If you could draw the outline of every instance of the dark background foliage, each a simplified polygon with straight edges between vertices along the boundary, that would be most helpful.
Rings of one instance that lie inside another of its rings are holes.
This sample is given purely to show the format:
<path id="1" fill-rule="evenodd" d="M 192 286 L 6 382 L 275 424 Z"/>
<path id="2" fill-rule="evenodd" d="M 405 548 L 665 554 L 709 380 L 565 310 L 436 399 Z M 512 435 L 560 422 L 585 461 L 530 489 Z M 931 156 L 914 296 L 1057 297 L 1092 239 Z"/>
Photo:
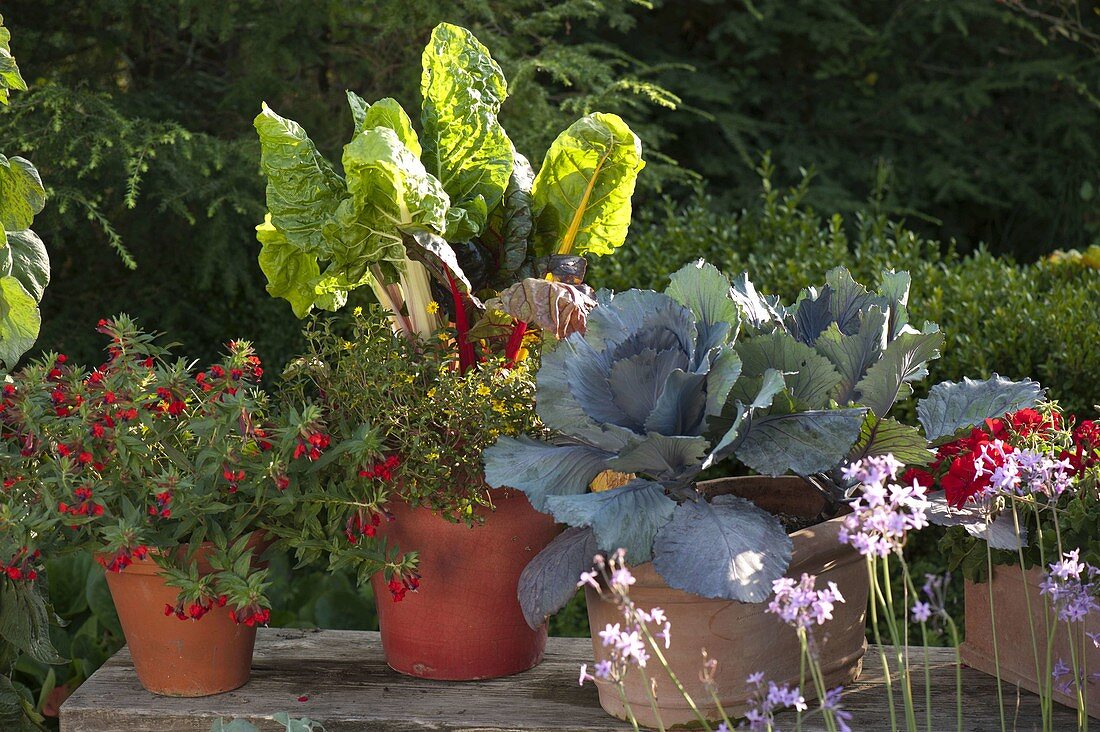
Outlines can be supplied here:
<path id="1" fill-rule="evenodd" d="M 1100 62 L 1092 3 L 1080 5 L 1092 31 L 1044 17 L 1073 3 L 1017 0 L 658 0 L 652 9 L 632 0 L 85 0 L 5 0 L 2 8 L 20 67 L 31 88 L 0 113 L 0 150 L 32 159 L 46 182 L 50 200 L 34 226 L 49 246 L 55 277 L 44 298 L 41 349 L 64 351 L 81 362 L 97 362 L 97 318 L 125 310 L 206 359 L 231 337 L 254 339 L 272 374 L 302 346 L 298 325 L 286 304 L 265 294 L 253 228 L 263 217 L 263 190 L 252 120 L 262 100 L 303 124 L 332 160 L 352 131 L 343 90 L 418 107 L 419 53 L 437 21 L 466 24 L 488 45 L 512 82 L 503 122 L 520 150 L 537 160 L 557 133 L 582 113 L 599 109 L 621 113 L 645 142 L 647 160 L 629 242 L 618 255 L 592 264 L 591 283 L 618 288 L 663 285 L 668 272 L 699 255 L 732 272 L 749 268 L 756 284 L 789 300 L 840 263 L 868 283 L 886 266 L 913 271 L 913 318 L 938 321 L 949 339 L 927 382 L 992 373 L 1038 378 L 1070 409 L 1091 414 L 1100 391 L 1100 272 L 1078 264 L 1045 261 L 1049 251 L 1100 243 Z M 54 636 L 69 665 L 52 669 L 21 659 L 18 677 L 46 707 L 53 684 L 78 683 L 119 644 L 117 624 L 98 573 L 84 558 L 59 558 L 50 565 L 51 596 L 68 625 Z M 345 576 L 291 570 L 282 557 L 273 560 L 275 623 L 371 628 L 374 601 Z M 558 634 L 585 633 L 583 605 L 573 602 L 551 627 Z M 941 570 L 931 537 L 922 536 L 913 563 L 922 571 Z"/>

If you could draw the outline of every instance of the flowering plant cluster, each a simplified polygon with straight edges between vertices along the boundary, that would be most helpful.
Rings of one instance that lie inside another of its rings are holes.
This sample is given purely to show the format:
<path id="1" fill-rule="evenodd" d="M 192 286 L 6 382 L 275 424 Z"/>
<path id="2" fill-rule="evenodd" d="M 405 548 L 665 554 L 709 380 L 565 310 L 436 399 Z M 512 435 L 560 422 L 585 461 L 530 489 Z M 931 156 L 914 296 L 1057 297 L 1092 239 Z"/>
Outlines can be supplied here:
<path id="1" fill-rule="evenodd" d="M 230 342 L 223 360 L 201 370 L 164 348 L 126 316 L 100 321 L 97 330 L 108 338 L 107 360 L 92 369 L 74 365 L 63 355 L 51 354 L 25 367 L 3 386 L 0 401 L 0 528 L 0 562 L 9 581 L 34 580 L 48 552 L 76 547 L 90 549 L 107 571 L 120 572 L 136 561 L 155 560 L 169 584 L 181 590 L 176 605 L 164 608 L 167 615 L 196 620 L 216 608 L 226 608 L 239 623 L 251 624 L 267 622 L 266 572 L 255 565 L 269 506 L 277 504 L 294 477 L 322 454 L 328 437 L 319 410 L 312 406 L 276 419 L 266 393 L 257 386 L 263 368 L 248 342 Z M 213 573 L 198 572 L 196 554 L 204 541 L 213 544 L 208 559 Z"/>
<path id="2" fill-rule="evenodd" d="M 363 583 L 379 570 L 385 572 L 394 600 L 419 585 L 414 552 L 400 556 L 381 541 L 378 530 L 393 517 L 385 508 L 391 499 L 429 508 L 454 521 L 477 521 L 476 507 L 493 505 L 482 475 L 481 451 L 500 436 L 537 432 L 541 429 L 533 408 L 534 380 L 531 366 L 538 341 L 536 333 L 527 334 L 515 363 L 486 359 L 478 368 L 463 372 L 457 367 L 453 338 L 443 331 L 428 340 L 410 340 L 392 332 L 386 313 L 379 307 L 353 309 L 346 320 L 317 322 L 306 329 L 308 348 L 286 371 L 283 392 L 290 401 L 314 401 L 322 408 L 334 442 L 308 479 L 288 491 L 295 503 L 275 519 L 272 531 L 287 541 L 304 563 L 327 557 L 331 567 L 351 567 Z"/>

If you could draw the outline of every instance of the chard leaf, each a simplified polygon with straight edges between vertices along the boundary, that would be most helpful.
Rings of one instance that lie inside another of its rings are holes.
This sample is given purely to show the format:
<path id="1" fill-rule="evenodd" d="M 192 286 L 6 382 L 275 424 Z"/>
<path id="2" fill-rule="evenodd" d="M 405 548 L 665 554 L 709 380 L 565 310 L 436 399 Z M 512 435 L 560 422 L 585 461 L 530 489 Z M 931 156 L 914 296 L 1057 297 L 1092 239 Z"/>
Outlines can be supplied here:
<path id="1" fill-rule="evenodd" d="M 818 409 L 827 405 L 829 395 L 841 378 L 828 359 L 820 355 L 812 348 L 798 341 L 788 333 L 778 330 L 769 334 L 759 335 L 736 344 L 736 349 L 742 363 L 742 374 L 746 377 L 760 377 L 769 369 L 775 369 L 785 374 L 786 385 L 793 398 L 810 409 Z"/>
<path id="2" fill-rule="evenodd" d="M 35 299 L 25 288 L 18 278 L 12 276 L 0 277 L 0 362 L 9 370 L 13 369 L 21 357 L 34 345 L 39 333 L 41 322 L 41 316 Z"/>
<path id="3" fill-rule="evenodd" d="M 890 454 L 908 466 L 921 466 L 929 464 L 934 454 L 928 448 L 928 442 L 918 428 L 903 424 L 891 418 L 880 418 L 868 411 L 860 431 L 859 440 L 849 456 L 847 463 L 868 457 Z"/>
<path id="4" fill-rule="evenodd" d="M 723 494 L 710 501 L 688 501 L 677 506 L 670 521 L 658 532 L 654 547 L 654 567 L 669 586 L 704 597 L 728 599 L 743 602 L 762 602 L 771 594 L 773 582 L 787 571 L 793 552 L 793 542 L 776 518 L 745 499 Z"/>
<path id="5" fill-rule="evenodd" d="M 926 325 L 926 332 L 905 332 L 887 346 L 880 359 L 867 370 L 866 376 L 857 383 L 858 403 L 869 407 L 877 416 L 884 417 L 896 402 L 912 393 L 910 383 L 928 375 L 927 362 L 940 356 L 939 348 L 943 344 L 944 336 L 935 326 Z"/>
<path id="6" fill-rule="evenodd" d="M 334 214 L 347 193 L 343 181 L 318 151 L 302 127 L 292 120 L 281 117 L 265 104 L 254 122 L 261 144 L 261 169 L 267 179 L 267 205 L 273 225 L 283 233 L 290 244 L 311 254 L 328 254 L 329 246 L 322 232 L 323 224 Z"/>
<path id="7" fill-rule="evenodd" d="M 513 166 L 511 176 L 501 202 L 489 212 L 486 228 L 479 239 L 480 243 L 489 249 L 495 257 L 498 267 L 493 283 L 499 287 L 510 285 L 515 275 L 523 266 L 527 257 L 533 225 L 531 206 L 531 188 L 534 177 L 534 172 L 528 160 L 518 152 L 513 151 Z M 568 284 L 580 284 L 580 282 L 572 282 Z"/>
<path id="8" fill-rule="evenodd" d="M 556 537 L 526 565 L 519 579 L 518 597 L 526 621 L 531 628 L 537 628 L 549 617 L 566 605 L 576 594 L 580 573 L 591 570 L 598 549 L 594 533 L 587 527 L 570 527 Z"/>
<path id="9" fill-rule="evenodd" d="M 522 491 L 536 510 L 546 512 L 548 498 L 552 496 L 577 494 L 585 492 L 593 479 L 607 468 L 606 462 L 614 454 L 596 448 L 577 444 L 552 445 L 534 440 L 524 435 L 517 438 L 503 437 L 482 452 L 485 469 L 485 480 L 492 487 L 509 487 Z"/>
<path id="10" fill-rule="evenodd" d="M 623 486 L 596 493 L 550 496 L 547 500 L 547 508 L 558 521 L 577 527 L 591 527 L 596 537 L 598 549 L 610 552 L 620 548 L 626 549 L 626 556 L 636 563 L 648 561 L 653 555 L 653 542 L 658 530 L 672 518 L 676 503 L 665 495 L 663 487 L 657 483 L 642 479 L 634 479 Z"/>
<path id="11" fill-rule="evenodd" d="M 446 23 L 437 25 L 424 52 L 421 85 L 423 101 L 424 159 L 428 170 L 438 178 L 455 208 L 447 232 L 448 239 L 459 240 L 478 234 L 484 229 L 487 213 L 499 204 L 510 179 L 513 165 L 513 148 L 497 117 L 500 107 L 507 95 L 507 84 L 503 73 L 486 48 L 466 29 Z"/>
<path id="12" fill-rule="evenodd" d="M 0 246 L 5 245 L 7 240 L 6 232 L 22 230 L 30 227 L 36 214 L 42 210 L 45 204 L 45 191 L 37 169 L 26 159 L 16 156 L 10 158 L 0 155 Z"/>
<path id="13" fill-rule="evenodd" d="M 585 334 L 588 315 L 597 304 L 587 288 L 544 279 L 526 278 L 501 292 L 491 304 L 522 322 L 537 324 L 544 331 L 552 334 L 560 341 L 573 333 Z"/>
<path id="14" fill-rule="evenodd" d="M 408 258 L 421 263 L 442 286 L 449 289 L 450 285 L 448 278 L 448 273 L 466 294 L 470 295 L 476 306 L 481 307 L 481 303 L 471 295 L 473 287 L 459 263 L 456 253 L 448 242 L 441 236 L 422 229 L 404 229 L 402 232 Z"/>
<path id="15" fill-rule="evenodd" d="M 404 146 L 418 158 L 422 156 L 422 149 L 410 118 L 398 102 L 391 98 L 384 98 L 371 105 L 366 105 L 364 101 L 352 92 L 347 92 L 355 124 L 355 136 L 373 127 L 383 127 L 393 130 Z"/>
<path id="16" fill-rule="evenodd" d="M 406 251 L 401 230 L 425 229 L 441 233 L 445 227 L 448 199 L 438 180 L 428 174 L 420 160 L 407 149 L 392 129 L 377 127 L 363 132 L 344 147 L 343 164 L 351 197 L 341 204 L 333 220 L 325 229 L 332 251 L 332 260 L 349 285 L 362 284 L 371 266 L 384 261 L 396 269 L 405 258 Z"/>
<path id="17" fill-rule="evenodd" d="M 305 318 L 314 307 L 317 296 L 314 287 L 321 274 L 316 256 L 291 245 L 283 234 L 271 222 L 271 215 L 267 214 L 262 224 L 256 226 L 257 238 L 261 245 L 259 264 L 268 281 L 266 288 L 270 295 L 285 299 L 291 304 L 294 314 L 299 318 Z"/>
<path id="18" fill-rule="evenodd" d="M 745 435 L 735 451 L 739 460 L 758 473 L 773 476 L 782 475 L 790 471 L 800 475 L 808 475 L 829 470 L 839 465 L 857 441 L 864 419 L 865 409 L 836 409 L 769 415 L 751 418 Z"/>
<path id="19" fill-rule="evenodd" d="M 644 167 L 639 140 L 621 118 L 613 114 L 595 113 L 583 117 L 558 136 L 549 149 L 533 185 L 532 194 L 535 222 L 534 242 L 536 255 L 562 254 L 595 255 L 610 254 L 624 242 L 631 217 L 631 200 L 638 172 Z"/>
<path id="20" fill-rule="evenodd" d="M 27 86 L 21 75 L 15 60 L 11 53 L 10 46 L 10 31 L 3 26 L 3 19 L 0 15 L 0 104 L 7 104 L 9 100 L 9 90 L 27 91 Z"/>
<path id="21" fill-rule="evenodd" d="M 1043 397 L 1045 391 L 1037 382 L 1027 379 L 1016 382 L 1011 381 L 994 373 L 988 380 L 972 380 L 965 377 L 962 382 L 943 382 L 932 387 L 927 398 L 918 401 L 917 414 L 929 441 L 936 441 L 953 436 L 960 431 L 982 424 L 987 419 L 998 418 L 1008 413 L 1033 406 Z"/>
<path id="22" fill-rule="evenodd" d="M 6 249 L 11 254 L 11 265 L 10 274 L 20 281 L 23 286 L 36 302 L 40 302 L 51 277 L 50 262 L 46 248 L 40 238 L 30 228 L 19 231 L 8 232 L 8 245 Z"/>

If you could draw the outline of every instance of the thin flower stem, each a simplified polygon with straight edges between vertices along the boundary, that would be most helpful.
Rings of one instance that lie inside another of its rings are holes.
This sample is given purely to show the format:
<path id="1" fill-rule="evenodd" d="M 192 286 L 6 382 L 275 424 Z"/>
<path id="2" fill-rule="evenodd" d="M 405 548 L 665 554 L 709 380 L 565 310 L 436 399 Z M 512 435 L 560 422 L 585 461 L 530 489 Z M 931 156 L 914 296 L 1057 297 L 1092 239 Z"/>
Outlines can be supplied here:
<path id="1" fill-rule="evenodd" d="M 805 688 L 806 655 L 804 652 L 800 657 L 799 689 Z M 802 726 L 803 711 L 799 708 L 796 712 L 796 729 L 800 731 Z"/>
<path id="2" fill-rule="evenodd" d="M 895 647 L 895 653 L 899 667 L 899 679 L 902 686 L 903 702 L 905 706 L 907 728 L 915 732 L 917 725 L 908 668 L 908 639 L 900 636 L 897 620 L 895 615 L 889 571 L 888 557 L 881 562 L 881 571 L 883 579 L 885 610 L 887 621 Z"/>
<path id="3" fill-rule="evenodd" d="M 870 610 L 871 614 L 873 635 L 878 649 L 883 670 L 884 681 L 889 700 L 889 711 L 891 732 L 897 732 L 898 728 L 896 719 L 895 700 L 891 678 L 891 673 L 887 656 L 882 643 L 878 619 L 877 604 L 876 596 L 880 594 L 877 581 L 877 577 L 874 569 L 875 557 L 867 556 L 866 563 L 871 594 Z"/>
<path id="4" fill-rule="evenodd" d="M 659 710 L 657 705 L 656 698 L 652 686 L 653 680 L 646 676 L 639 668 L 639 673 L 643 676 L 643 681 L 650 682 L 644 684 L 647 698 L 660 732 L 665 732 L 665 727 Z"/>
<path id="5" fill-rule="evenodd" d="M 1057 626 L 1056 617 L 1053 613 L 1047 601 L 1043 600 L 1043 619 L 1047 640 L 1044 661 L 1045 668 L 1042 679 L 1038 682 L 1045 691 L 1041 696 L 1041 703 L 1045 708 L 1044 714 L 1053 721 L 1053 679 L 1052 675 L 1053 657 L 1053 648 Z M 1032 502 L 1032 510 L 1036 522 L 1037 544 L 1040 556 L 1040 565 L 1045 572 L 1047 565 L 1047 558 L 1045 554 L 1045 542 L 1038 504 Z M 1058 542 L 1060 547 L 1060 535 L 1058 535 Z M 1057 527 L 1057 518 L 1054 523 Z"/>
<path id="6" fill-rule="evenodd" d="M 1007 732 L 999 658 L 999 651 L 995 618 L 997 610 L 994 606 L 992 550 L 986 541 L 987 569 L 987 579 L 988 599 L 990 612 L 991 634 L 996 674 L 996 682 L 998 706 L 1001 728 L 1001 732 Z"/>
<path id="7" fill-rule="evenodd" d="M 701 712 L 672 669 L 647 626 L 643 623 L 640 627 L 657 659 L 678 691 L 688 704 L 696 718 L 707 732 L 712 732 L 712 728 L 709 722 Z"/>
<path id="8" fill-rule="evenodd" d="M 1028 621 L 1035 665 L 1036 679 L 1040 689 L 1040 696 L 1044 697 L 1044 690 L 1049 696 L 1049 689 L 1046 682 L 1043 678 L 1040 663 L 1038 644 L 1032 610 L 1032 604 L 1027 582 L 1027 574 L 1023 550 L 1023 543 L 1020 542 L 1017 551 L 1021 575 L 1023 582 Z M 1042 724 L 1044 732 L 1051 730 L 1050 708 L 1041 697 L 1041 704 Z M 1016 498 L 1010 497 L 1015 532 L 1017 537 L 1021 536 L 1020 529 L 1020 523 L 1016 505 Z"/>
<path id="9" fill-rule="evenodd" d="M 723 721 L 729 730 L 733 730 L 734 726 L 729 717 L 728 717 L 723 705 L 714 688 L 709 688 L 710 694 L 715 704 L 716 708 L 721 716 Z"/>
<path id="10" fill-rule="evenodd" d="M 832 710 L 825 707 L 826 690 L 823 675 L 817 661 L 810 652 L 806 629 L 798 628 L 798 633 L 801 649 L 802 658 L 807 660 L 825 722 L 828 732 L 836 732 L 837 728 Z"/>
<path id="11" fill-rule="evenodd" d="M 956 700 L 956 724 L 957 732 L 962 732 L 963 728 L 962 678 L 962 663 L 959 648 L 959 636 L 957 627 L 953 619 L 948 614 L 944 613 L 945 620 L 948 626 L 950 638 L 955 652 Z"/>
<path id="12" fill-rule="evenodd" d="M 639 732 L 639 725 L 628 700 L 625 691 L 624 682 L 620 681 L 617 684 L 621 700 L 630 722 L 635 732 Z"/>

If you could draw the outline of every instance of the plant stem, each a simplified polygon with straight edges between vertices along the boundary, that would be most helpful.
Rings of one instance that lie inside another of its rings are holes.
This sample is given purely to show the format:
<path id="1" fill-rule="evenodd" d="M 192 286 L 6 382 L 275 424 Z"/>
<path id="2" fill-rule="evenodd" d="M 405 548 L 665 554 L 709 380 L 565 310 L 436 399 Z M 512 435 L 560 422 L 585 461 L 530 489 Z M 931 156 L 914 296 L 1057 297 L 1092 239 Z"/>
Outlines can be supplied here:
<path id="1" fill-rule="evenodd" d="M 996 683 L 999 715 L 1002 732 L 1006 732 L 1006 725 L 999 659 L 999 651 L 995 618 L 996 610 L 994 606 L 992 550 L 986 541 L 987 569 L 987 585 L 990 614 L 991 634 L 996 674 Z"/>
<path id="2" fill-rule="evenodd" d="M 881 565 L 881 572 L 883 577 L 884 593 L 880 591 L 880 597 L 884 594 L 884 609 L 890 631 L 895 647 L 895 653 L 899 667 L 899 677 L 902 687 L 903 702 L 905 706 L 907 728 L 915 732 L 917 727 L 908 667 L 908 639 L 900 637 L 899 631 L 893 605 L 893 598 L 890 580 L 888 558 L 883 558 Z"/>
<path id="3" fill-rule="evenodd" d="M 629 720 L 635 732 L 639 732 L 639 725 L 631 707 L 627 699 L 625 691 L 625 687 L 622 681 L 617 684 L 620 696 Z"/>
<path id="4" fill-rule="evenodd" d="M 957 626 L 952 618 L 946 612 L 944 614 L 955 653 L 956 699 L 956 722 L 957 732 L 962 732 L 963 728 L 962 682 L 962 665 L 959 647 L 959 638 Z"/>
<path id="5" fill-rule="evenodd" d="M 879 650 L 880 660 L 882 664 L 884 681 L 889 700 L 890 727 L 892 732 L 897 732 L 895 701 L 892 685 L 891 672 L 887 656 L 882 644 L 877 611 L 877 596 L 881 594 L 878 587 L 877 578 L 874 568 L 875 558 L 869 555 L 866 560 L 871 596 L 870 608 L 872 619 L 872 628 L 876 646 Z"/>
<path id="6" fill-rule="evenodd" d="M 1023 542 L 1021 541 L 1017 549 L 1018 558 L 1024 590 L 1027 613 L 1035 666 L 1036 678 L 1040 691 L 1040 703 L 1043 731 L 1047 732 L 1051 731 L 1051 720 L 1048 705 L 1044 697 L 1049 695 L 1049 680 L 1043 679 L 1038 648 L 1038 640 L 1036 636 L 1030 594 L 1028 590 L 1027 574 L 1023 550 Z M 1017 537 L 1020 537 L 1020 525 L 1015 498 L 1010 496 L 1014 526 Z"/>
<path id="7" fill-rule="evenodd" d="M 672 669 L 646 624 L 642 623 L 640 627 L 656 657 L 681 695 L 685 700 L 698 720 L 707 732 L 712 732 L 712 728 L 709 722 L 701 712 Z"/>

